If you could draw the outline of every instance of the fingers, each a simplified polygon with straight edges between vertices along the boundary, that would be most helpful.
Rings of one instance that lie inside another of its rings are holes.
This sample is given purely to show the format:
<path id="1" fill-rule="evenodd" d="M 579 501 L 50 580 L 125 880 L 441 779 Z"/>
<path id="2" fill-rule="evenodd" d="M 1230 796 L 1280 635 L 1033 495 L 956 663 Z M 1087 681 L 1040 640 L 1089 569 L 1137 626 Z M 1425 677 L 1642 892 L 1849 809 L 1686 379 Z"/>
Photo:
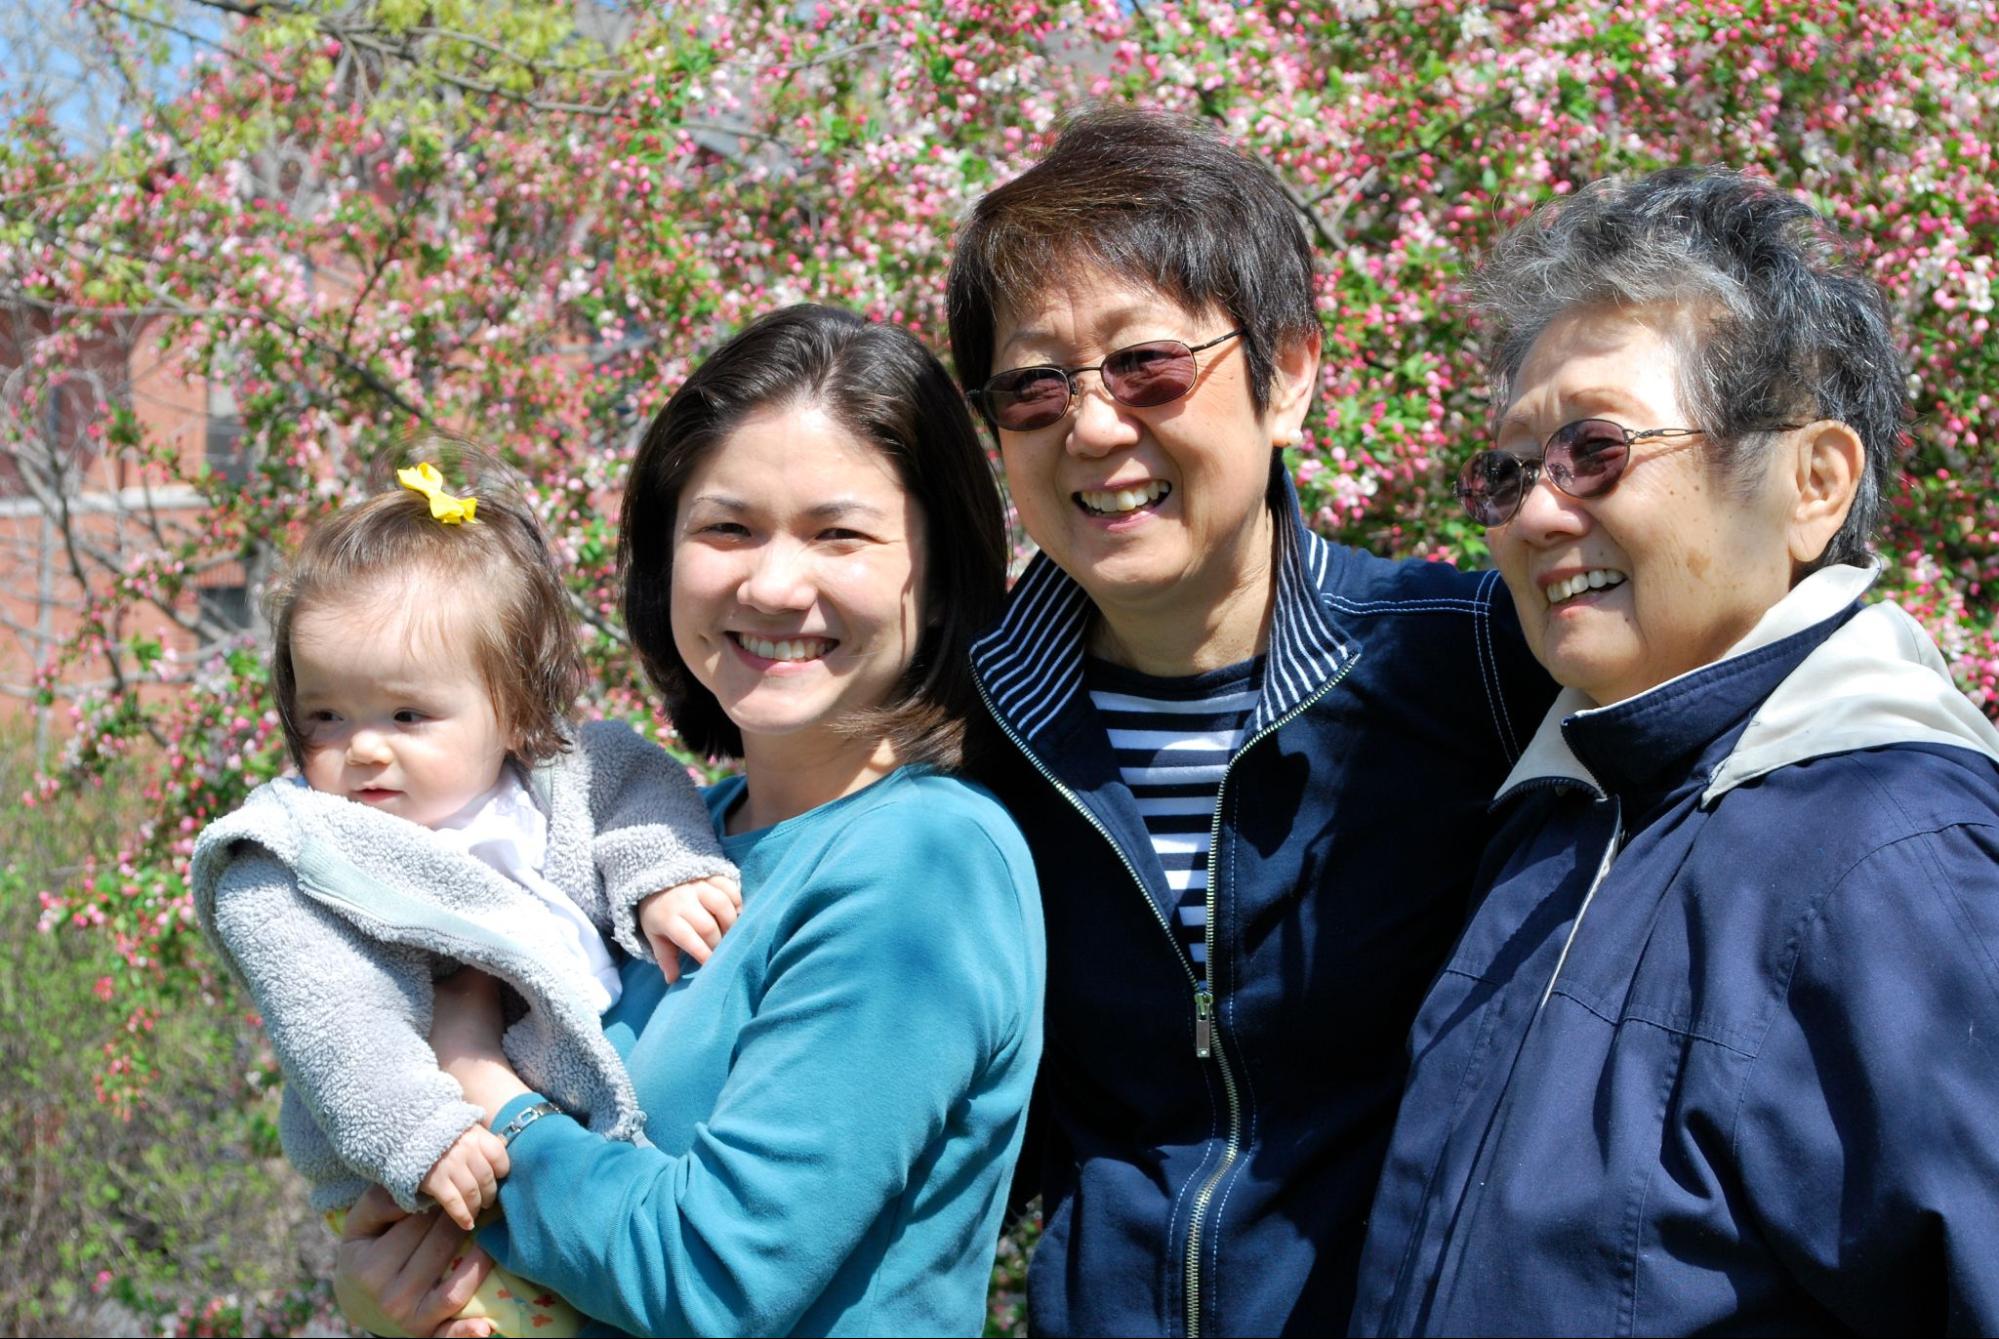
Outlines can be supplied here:
<path id="1" fill-rule="evenodd" d="M 638 904 L 639 925 L 669 986 L 680 978 L 679 954 L 682 950 L 698 964 L 705 964 L 740 914 L 743 899 L 738 881 L 726 876 L 715 876 L 671 887 L 649 895 Z"/>
<path id="2" fill-rule="evenodd" d="M 402 1217 L 386 1230 L 371 1237 L 353 1235 L 358 1216 L 352 1213 L 337 1256 L 335 1290 L 345 1314 L 374 1328 L 378 1318 L 391 1321 L 395 1330 L 407 1333 L 426 1333 L 462 1309 L 491 1268 L 491 1260 L 475 1250 L 476 1260 L 466 1259 L 469 1243 L 465 1233 L 442 1214 L 431 1211 Z"/>
<path id="3" fill-rule="evenodd" d="M 480 1145 L 494 1178 L 501 1179 L 510 1174 L 510 1156 L 506 1142 L 493 1132 L 482 1127 L 477 1127 L 482 1141 Z M 489 1199 L 488 1203 L 496 1202 Z"/>
<path id="4" fill-rule="evenodd" d="M 677 981 L 679 974 L 677 955 L 664 933 L 664 925 L 670 914 L 672 903 L 670 895 L 674 890 L 664 889 L 647 895 L 637 905 L 638 926 L 669 986 Z"/>
<path id="5" fill-rule="evenodd" d="M 371 1186 L 347 1213 L 341 1240 L 360 1240 L 378 1237 L 395 1224 L 410 1217 L 394 1200 L 386 1190 L 379 1186 Z"/>
<path id="6" fill-rule="evenodd" d="M 510 1159 L 504 1142 L 481 1125 L 468 1128 L 427 1175 L 421 1187 L 456 1225 L 468 1230 L 474 1227 L 479 1209 L 497 1202 L 498 1181 L 510 1171 Z"/>
<path id="7" fill-rule="evenodd" d="M 482 1207 L 496 1204 L 498 1195 L 498 1180 L 505 1175 L 505 1165 L 496 1165 L 496 1159 L 492 1151 L 481 1149 L 484 1156 L 476 1158 L 473 1165 L 478 1193 L 478 1204 Z M 506 1162 L 506 1153 L 503 1146 L 497 1153 L 497 1161 L 501 1164 Z M 469 1228 L 473 1224 L 465 1224 Z"/>
<path id="8" fill-rule="evenodd" d="M 497 1202 L 498 1190 L 498 1180 L 491 1163 L 482 1161 L 478 1167 L 479 1201 L 480 1207 L 489 1206 Z M 476 1217 L 475 1223 L 464 1225 L 468 1227 L 476 1225 Z"/>
<path id="9" fill-rule="evenodd" d="M 676 983 L 680 975 L 680 971 L 677 948 L 662 935 L 648 932 L 647 937 L 656 962 L 660 968 L 666 982 L 670 986 Z"/>
<path id="10" fill-rule="evenodd" d="M 709 880 L 698 887 L 697 897 L 700 905 L 717 925 L 717 939 L 731 928 L 740 913 L 741 897 L 738 889 Z"/>
<path id="11" fill-rule="evenodd" d="M 709 914 L 697 905 L 653 917 L 646 929 L 647 938 L 654 948 L 655 956 L 663 966 L 682 949 L 698 963 L 705 963 L 712 954 L 712 945 L 720 942 L 721 931 Z"/>
<path id="12" fill-rule="evenodd" d="M 489 1317 L 454 1317 L 431 1332 L 434 1339 L 485 1339 L 498 1333 L 496 1323 Z"/>
<path id="13" fill-rule="evenodd" d="M 444 1215 L 468 1231 L 472 1231 L 472 1207 L 466 1203 L 466 1194 L 447 1180 L 434 1196 L 440 1209 L 444 1209 Z"/>
<path id="14" fill-rule="evenodd" d="M 723 928 L 712 913 L 703 905 L 695 903 L 682 908 L 678 921 L 668 921 L 668 935 L 700 963 L 705 963 L 721 940 Z"/>
<path id="15" fill-rule="evenodd" d="M 408 1327 L 412 1332 L 429 1331 L 451 1322 L 469 1302 L 494 1265 L 490 1257 L 461 1234 L 453 1233 L 451 1240 L 452 1250 L 438 1270 L 429 1276 L 435 1283 L 422 1297 L 419 1308 Z"/>

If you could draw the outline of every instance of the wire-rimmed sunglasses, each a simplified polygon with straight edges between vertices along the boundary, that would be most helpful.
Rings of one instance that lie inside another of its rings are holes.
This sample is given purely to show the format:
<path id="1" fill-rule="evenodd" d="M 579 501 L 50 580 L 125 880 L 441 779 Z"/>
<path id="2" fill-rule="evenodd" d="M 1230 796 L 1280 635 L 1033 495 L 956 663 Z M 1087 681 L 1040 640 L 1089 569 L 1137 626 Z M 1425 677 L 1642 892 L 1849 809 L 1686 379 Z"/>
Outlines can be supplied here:
<path id="1" fill-rule="evenodd" d="M 1469 459 L 1461 470 L 1453 489 L 1473 522 L 1488 528 L 1503 525 L 1514 519 L 1541 473 L 1562 493 L 1580 500 L 1601 497 L 1614 490 L 1628 464 L 1632 445 L 1643 440 L 1707 435 L 1702 429 L 1664 428 L 1634 431 L 1607 419 L 1584 418 L 1560 426 L 1547 438 L 1540 458 L 1523 459 L 1503 450 L 1483 450 Z M 1794 430 L 1801 424 L 1772 424 L 1754 431 Z"/>
<path id="2" fill-rule="evenodd" d="M 994 427 L 1017 432 L 1033 431 L 1056 424 L 1068 414 L 1078 392 L 1077 377 L 1086 372 L 1097 371 L 1112 399 L 1130 408 L 1154 408 L 1186 396 L 1199 378 L 1200 366 L 1195 355 L 1244 334 L 1240 328 L 1193 347 L 1176 340 L 1149 341 L 1114 350 L 1093 366 L 1065 367 L 1049 364 L 1010 369 L 996 374 L 968 396 Z"/>

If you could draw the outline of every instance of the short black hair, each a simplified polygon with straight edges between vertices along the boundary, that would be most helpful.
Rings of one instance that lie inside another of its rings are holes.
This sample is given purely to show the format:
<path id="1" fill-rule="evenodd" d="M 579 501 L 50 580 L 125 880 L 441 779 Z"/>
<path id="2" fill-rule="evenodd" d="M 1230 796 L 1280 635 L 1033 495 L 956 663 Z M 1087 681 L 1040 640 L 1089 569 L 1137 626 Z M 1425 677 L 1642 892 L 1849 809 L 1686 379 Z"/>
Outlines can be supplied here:
<path id="1" fill-rule="evenodd" d="M 1259 412 L 1270 402 L 1279 347 L 1318 330 L 1312 254 L 1299 210 L 1279 180 L 1263 162 L 1226 145 L 1200 123 L 1175 115 L 1114 106 L 1096 109 L 1070 121 L 1046 156 L 1014 180 L 993 189 L 976 204 L 957 241 L 948 282 L 948 319 L 954 363 L 965 389 L 980 387 L 991 377 L 998 323 L 1080 266 L 1096 266 L 1132 284 L 1164 294 L 1189 311 L 1220 310 L 1242 331 L 1252 399 Z"/>
<path id="2" fill-rule="evenodd" d="M 956 768 L 963 764 L 966 723 L 979 704 L 968 660 L 971 640 L 997 617 L 1004 598 L 1008 552 L 1003 501 L 964 400 L 937 359 L 908 332 L 831 306 L 800 304 L 769 313 L 734 336 L 703 363 L 657 413 L 642 439 L 623 497 L 619 547 L 626 627 L 682 741 L 705 756 L 741 756 L 742 734 L 712 694 L 695 679 L 675 647 L 670 616 L 674 521 L 682 489 L 704 457 L 758 410 L 815 406 L 882 453 L 921 510 L 926 543 L 919 611 L 924 630 L 911 663 L 881 709 L 844 727 L 888 738 L 900 760 Z"/>

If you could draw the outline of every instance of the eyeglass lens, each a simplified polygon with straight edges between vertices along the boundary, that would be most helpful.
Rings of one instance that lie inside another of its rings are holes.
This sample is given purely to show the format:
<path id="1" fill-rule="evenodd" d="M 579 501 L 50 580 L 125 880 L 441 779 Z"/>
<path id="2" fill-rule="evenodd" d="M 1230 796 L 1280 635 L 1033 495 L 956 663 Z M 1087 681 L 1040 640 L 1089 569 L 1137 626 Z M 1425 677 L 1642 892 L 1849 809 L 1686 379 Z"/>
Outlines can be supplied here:
<path id="1" fill-rule="evenodd" d="M 1555 487 L 1575 498 L 1590 498 L 1605 494 L 1617 483 L 1630 454 L 1629 436 L 1623 426 L 1607 420 L 1585 419 L 1565 424 L 1549 437 L 1539 461 L 1525 461 L 1504 451 L 1482 451 L 1469 460 L 1460 473 L 1457 490 L 1469 516 L 1483 526 L 1503 525 L 1516 514 L 1536 475 L 1544 470 Z"/>
<path id="2" fill-rule="evenodd" d="M 1098 369 L 1108 392 L 1120 403 L 1133 408 L 1149 408 L 1167 404 L 1189 393 L 1198 374 L 1198 365 L 1189 347 L 1177 341 L 1154 341 L 1120 349 L 1107 356 Z M 1072 378 L 1081 372 L 1066 373 L 1057 367 L 1032 367 L 999 374 L 986 384 L 986 401 L 997 425 L 1011 431 L 1031 431 L 1052 425 L 1067 414 L 1072 393 Z"/>

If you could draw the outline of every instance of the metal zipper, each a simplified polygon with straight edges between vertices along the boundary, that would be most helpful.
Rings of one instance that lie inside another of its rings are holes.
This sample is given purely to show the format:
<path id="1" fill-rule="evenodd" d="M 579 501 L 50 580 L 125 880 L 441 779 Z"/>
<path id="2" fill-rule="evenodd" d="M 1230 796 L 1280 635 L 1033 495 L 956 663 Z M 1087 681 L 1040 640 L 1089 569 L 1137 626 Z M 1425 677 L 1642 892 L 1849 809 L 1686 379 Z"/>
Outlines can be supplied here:
<path id="1" fill-rule="evenodd" d="M 1164 931 L 1195 995 L 1195 1056 L 1202 1061 L 1213 1056 L 1221 1071 L 1230 1115 L 1229 1134 L 1218 1175 L 1234 1161 L 1239 1143 L 1239 1105 L 1235 1085 L 1214 1033 L 1214 998 L 1208 982 L 1198 977 L 1164 914 L 1160 911 L 1121 845 L 1075 794 L 1038 757 L 997 710 L 983 681 L 974 680 L 991 717 L 1028 762 L 1057 790 L 1113 850 Z M 1189 1300 L 1190 1339 L 1198 1338 L 1198 1229 L 1201 1210 L 1216 1184 L 1212 1176 L 1199 1193 L 1190 1236 L 1185 1290 Z M 1204 934 L 1209 957 L 1213 955 L 1214 853 L 1211 834 L 1209 899 L 1209 923 Z M 1214 828 L 1219 830 L 1221 792 L 1218 788 Z"/>
<path id="2" fill-rule="evenodd" d="M 1157 906 L 1122 847 L 1077 795 L 1046 766 L 998 711 L 983 680 L 973 677 L 989 715 L 1020 753 L 1111 847 L 1164 931 L 1193 988 L 1195 1012 L 1195 1055 L 1198 1060 L 1214 1059 L 1222 1079 L 1229 1119 L 1222 1158 L 1196 1195 L 1190 1224 L 1184 1282 L 1188 1339 L 1200 1339 L 1200 1276 L 1199 1247 L 1204 1214 L 1218 1184 L 1239 1155 L 1241 1146 L 1241 1110 L 1239 1094 L 1216 1028 L 1216 999 L 1209 982 L 1197 975 L 1165 916 Z M 1356 659 L 1354 655 L 1317 690 L 1236 750 L 1224 771 L 1211 824 L 1204 946 L 1207 962 L 1214 962 L 1217 860 L 1221 822 L 1227 786 L 1235 765 L 1249 750 L 1320 700 L 1345 677 Z"/>
<path id="3" fill-rule="evenodd" d="M 1208 981 L 1196 982 L 1196 1056 L 1204 1060 L 1212 1055 L 1222 1079 L 1228 1111 L 1228 1132 L 1221 1160 L 1194 1197 L 1185 1265 L 1186 1327 L 1188 1339 L 1199 1339 L 1201 1330 L 1200 1291 L 1200 1244 L 1206 1211 L 1215 1191 L 1241 1151 L 1241 1108 L 1237 1086 L 1221 1045 L 1215 1017 L 1216 999 Z M 1210 836 L 1204 939 L 1206 965 L 1215 963 L 1215 929 L 1218 894 L 1218 856 L 1226 789 L 1236 763 L 1261 741 L 1284 726 L 1323 697 L 1344 678 L 1356 657 L 1351 657 L 1319 689 L 1238 748 L 1226 766 L 1218 789 Z"/>
<path id="4" fill-rule="evenodd" d="M 1171 943 L 1192 986 L 1198 990 L 1202 985 L 1178 943 L 1170 924 L 1146 889 L 1142 879 L 1118 842 L 1072 790 L 1047 767 L 1003 718 L 993 703 L 984 683 L 974 679 L 990 716 L 1019 751 L 1030 763 L 1100 835 L 1116 854 Z"/>

